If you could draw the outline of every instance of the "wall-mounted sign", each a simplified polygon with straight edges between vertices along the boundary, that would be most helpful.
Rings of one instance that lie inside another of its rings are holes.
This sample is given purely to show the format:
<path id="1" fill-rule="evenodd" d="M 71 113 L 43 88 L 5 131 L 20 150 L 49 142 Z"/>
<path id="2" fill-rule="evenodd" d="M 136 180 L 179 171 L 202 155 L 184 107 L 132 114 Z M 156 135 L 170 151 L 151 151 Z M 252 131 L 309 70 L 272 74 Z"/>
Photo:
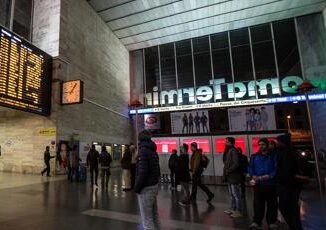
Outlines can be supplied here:
<path id="1" fill-rule="evenodd" d="M 196 142 L 198 147 L 198 148 L 203 150 L 203 153 L 210 153 L 211 151 L 211 146 L 210 139 L 208 138 L 201 138 L 197 137 L 199 138 L 189 138 L 183 139 L 183 144 L 188 144 L 189 148 L 189 152 L 191 152 L 190 147 L 192 142 Z"/>
<path id="2" fill-rule="evenodd" d="M 41 128 L 37 130 L 37 135 L 42 136 L 55 136 L 56 134 L 56 129 L 55 127 L 51 127 L 49 128 Z"/>
<path id="3" fill-rule="evenodd" d="M 63 105 L 74 104 L 78 104 L 83 102 L 83 82 L 80 80 L 72 80 L 70 81 L 66 81 L 62 83 L 61 92 L 61 104 Z"/>
<path id="4" fill-rule="evenodd" d="M 214 139 L 215 143 L 215 149 L 216 153 L 220 154 L 224 153 L 224 151 L 226 144 L 226 138 L 222 138 L 218 137 Z M 246 138 L 245 136 L 243 137 L 235 137 L 235 146 L 236 148 L 240 148 L 243 154 L 246 154 L 247 151 L 246 146 Z"/>
<path id="5" fill-rule="evenodd" d="M 50 115 L 51 95 L 51 76 L 52 60 L 51 56 L 32 45 L 23 39 L 0 26 L 0 105 L 11 108 L 44 115 Z"/>
<path id="6" fill-rule="evenodd" d="M 160 118 L 159 114 L 145 114 L 144 117 L 145 129 L 152 130 L 156 130 L 161 128 L 160 123 Z"/>
<path id="7" fill-rule="evenodd" d="M 203 110 L 199 111 L 195 111 L 179 112 L 171 113 L 171 130 L 172 134 L 191 134 L 208 133 L 210 132 L 208 110 Z"/>
<path id="8" fill-rule="evenodd" d="M 158 92 L 156 85 L 153 89 L 153 93 L 147 93 L 146 96 L 147 105 L 151 106 L 180 105 L 185 105 L 184 98 L 188 98 L 189 104 L 203 102 L 213 102 L 222 101 L 226 99 L 243 99 L 247 94 L 249 97 L 264 96 L 268 95 L 268 88 L 270 88 L 273 95 L 280 95 L 281 91 L 288 93 L 296 93 L 296 89 L 303 81 L 303 79 L 297 76 L 288 76 L 279 81 L 279 78 L 264 79 L 246 82 L 225 83 L 225 79 L 220 79 L 210 80 L 209 85 L 200 87 L 196 89 L 192 87 L 175 90 L 165 91 Z M 222 92 L 222 85 L 226 85 L 227 93 Z"/>
<path id="9" fill-rule="evenodd" d="M 175 149 L 178 151 L 178 143 L 177 139 L 154 139 L 153 137 L 153 140 L 155 143 L 157 147 L 157 152 L 160 153 L 172 153 L 172 150 Z"/>
<path id="10" fill-rule="evenodd" d="M 260 105 L 268 104 L 283 103 L 289 103 L 296 102 L 305 101 L 305 95 L 296 95 L 294 96 L 279 97 L 259 99 L 247 100 L 218 102 L 214 103 L 198 104 L 191 105 L 173 106 L 166 107 L 148 108 L 138 110 L 138 114 L 163 112 L 178 111 L 194 110 L 199 109 L 216 108 L 235 107 L 239 106 Z M 320 93 L 318 94 L 311 94 L 308 96 L 310 101 L 321 100 L 326 100 L 326 93 Z M 136 110 L 130 110 L 130 114 L 136 114 Z"/>
<path id="11" fill-rule="evenodd" d="M 267 105 L 263 106 L 259 106 L 243 107 L 232 108 L 228 109 L 229 127 L 230 131 L 256 131 L 275 130 L 276 128 L 275 114 L 273 105 Z"/>

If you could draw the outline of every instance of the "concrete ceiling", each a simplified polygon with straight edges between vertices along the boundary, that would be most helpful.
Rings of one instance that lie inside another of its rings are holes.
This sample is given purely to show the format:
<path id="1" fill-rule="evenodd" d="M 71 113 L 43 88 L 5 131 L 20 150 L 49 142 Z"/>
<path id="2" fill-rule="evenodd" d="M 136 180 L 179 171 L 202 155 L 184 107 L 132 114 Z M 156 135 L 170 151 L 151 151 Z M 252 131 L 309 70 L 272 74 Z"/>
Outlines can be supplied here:
<path id="1" fill-rule="evenodd" d="M 322 11 L 326 6 L 326 0 L 87 0 L 89 3 L 107 24 L 126 47 L 129 50 L 134 50 L 152 46 L 215 33 L 263 23 Z"/>

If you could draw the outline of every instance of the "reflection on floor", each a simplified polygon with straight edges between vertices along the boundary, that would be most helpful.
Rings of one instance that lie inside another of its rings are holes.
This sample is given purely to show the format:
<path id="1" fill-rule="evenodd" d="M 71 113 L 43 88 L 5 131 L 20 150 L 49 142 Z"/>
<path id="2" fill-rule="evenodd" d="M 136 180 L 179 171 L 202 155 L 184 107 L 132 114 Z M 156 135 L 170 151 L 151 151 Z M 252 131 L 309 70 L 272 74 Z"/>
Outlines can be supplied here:
<path id="1" fill-rule="evenodd" d="M 74 229 L 78 230 L 101 229 L 141 229 L 136 195 L 132 192 L 125 193 L 121 189 L 121 176 L 118 172 L 112 176 L 108 189 L 92 189 L 88 183 L 71 183 L 67 181 L 63 177 L 46 179 L 39 176 L 12 174 L 0 173 L 0 230 L 7 230 L 22 229 L 27 230 L 56 229 L 69 230 Z M 252 191 L 248 188 L 247 193 L 246 217 L 235 220 L 224 214 L 223 211 L 228 208 L 228 196 L 226 188 L 222 186 L 211 187 L 216 196 L 211 206 L 206 203 L 206 197 L 199 191 L 198 204 L 189 208 L 180 207 L 177 203 L 180 194 L 169 190 L 167 185 L 162 185 L 158 199 L 158 203 L 161 225 L 163 230 L 185 229 L 189 230 L 202 229 L 206 230 L 215 229 L 248 229 L 252 214 Z M 302 207 L 303 221 L 306 229 L 326 229 L 326 225 L 318 196 L 311 193 L 305 193 Z"/>

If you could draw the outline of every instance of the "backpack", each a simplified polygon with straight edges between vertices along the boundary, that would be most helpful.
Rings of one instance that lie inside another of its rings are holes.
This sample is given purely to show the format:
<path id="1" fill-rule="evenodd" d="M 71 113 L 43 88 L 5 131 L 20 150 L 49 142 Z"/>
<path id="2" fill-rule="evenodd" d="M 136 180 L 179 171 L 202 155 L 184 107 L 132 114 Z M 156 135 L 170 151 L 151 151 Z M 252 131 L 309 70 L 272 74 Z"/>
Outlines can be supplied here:
<path id="1" fill-rule="evenodd" d="M 205 169 L 206 168 L 208 167 L 209 161 L 209 160 L 206 155 L 202 154 L 201 159 L 201 167 Z"/>

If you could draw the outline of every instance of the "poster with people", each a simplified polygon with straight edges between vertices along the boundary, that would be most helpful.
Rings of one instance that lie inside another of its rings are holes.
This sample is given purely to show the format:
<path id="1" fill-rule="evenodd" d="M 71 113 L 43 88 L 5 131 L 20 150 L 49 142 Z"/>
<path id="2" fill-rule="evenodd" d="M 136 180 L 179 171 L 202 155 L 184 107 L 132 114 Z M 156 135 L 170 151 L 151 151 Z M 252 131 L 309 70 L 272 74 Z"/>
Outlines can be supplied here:
<path id="1" fill-rule="evenodd" d="M 199 110 L 197 111 L 191 111 L 179 112 L 171 113 L 171 128 L 172 134 L 193 134 L 204 133 L 208 133 L 210 132 L 209 125 L 209 121 L 208 110 Z"/>
<path id="2" fill-rule="evenodd" d="M 241 107 L 228 109 L 229 127 L 229 131 L 255 131 L 274 130 L 276 129 L 276 125 L 274 107 L 273 105 L 264 106 Z"/>

